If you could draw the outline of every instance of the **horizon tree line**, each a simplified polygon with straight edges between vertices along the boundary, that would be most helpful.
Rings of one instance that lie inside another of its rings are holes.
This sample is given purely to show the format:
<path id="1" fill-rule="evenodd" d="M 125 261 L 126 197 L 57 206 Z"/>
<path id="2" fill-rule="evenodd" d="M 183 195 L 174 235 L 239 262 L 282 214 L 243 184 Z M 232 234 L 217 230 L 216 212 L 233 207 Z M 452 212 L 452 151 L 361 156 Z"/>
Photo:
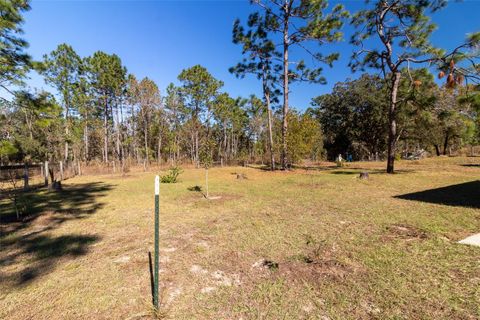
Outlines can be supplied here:
<path id="1" fill-rule="evenodd" d="M 0 55 L 5 63 L 0 66 L 0 86 L 13 94 L 13 100 L 0 100 L 0 159 L 2 163 L 39 161 L 43 160 L 118 163 L 122 170 L 133 164 L 141 164 L 146 168 L 153 162 L 174 164 L 189 162 L 199 166 L 203 147 L 208 145 L 213 161 L 223 165 L 238 163 L 262 163 L 275 170 L 278 164 L 283 170 L 303 160 L 333 159 L 339 154 L 350 153 L 356 159 L 387 160 L 387 172 L 394 173 L 394 159 L 414 149 L 425 148 L 438 155 L 467 144 L 477 144 L 480 136 L 480 99 L 478 57 L 480 33 L 470 34 L 466 41 L 449 53 L 432 46 L 428 41 L 434 27 L 427 14 L 445 6 L 445 1 L 370 1 L 363 10 L 350 15 L 341 4 L 329 9 L 327 1 L 257 0 L 252 3 L 260 9 L 248 17 L 246 26 L 236 19 L 231 40 L 242 48 L 243 59 L 228 70 L 238 77 L 256 76 L 263 96 L 233 97 L 223 90 L 223 82 L 212 75 L 205 67 L 198 65 L 182 70 L 178 76 L 178 86 L 170 82 L 163 95 L 155 82 L 147 77 L 140 79 L 129 73 L 118 55 L 98 51 L 87 57 L 80 57 L 69 44 L 61 44 L 40 61 L 33 61 L 25 52 L 27 44 L 21 37 L 22 13 L 29 9 L 29 1 L 4 2 L 0 5 L 5 23 L 0 27 L 0 40 L 5 48 Z M 289 104 L 290 84 L 296 82 L 326 84 L 321 65 L 331 66 L 339 58 L 339 53 L 321 53 L 322 46 L 343 39 L 342 26 L 349 21 L 358 31 L 352 35 L 351 43 L 359 49 L 353 53 L 350 65 L 353 71 L 364 71 L 359 78 L 336 84 L 331 93 L 313 98 L 311 105 L 303 112 L 295 111 Z M 57 93 L 29 92 L 19 86 L 29 70 L 36 70 Z M 311 65 L 291 54 L 292 47 L 305 51 Z M 431 72 L 432 68 L 443 79 L 444 85 L 437 85 Z M 379 75 L 365 72 L 376 69 L 380 71 Z M 420 68 L 411 68 L 416 63 Z"/>

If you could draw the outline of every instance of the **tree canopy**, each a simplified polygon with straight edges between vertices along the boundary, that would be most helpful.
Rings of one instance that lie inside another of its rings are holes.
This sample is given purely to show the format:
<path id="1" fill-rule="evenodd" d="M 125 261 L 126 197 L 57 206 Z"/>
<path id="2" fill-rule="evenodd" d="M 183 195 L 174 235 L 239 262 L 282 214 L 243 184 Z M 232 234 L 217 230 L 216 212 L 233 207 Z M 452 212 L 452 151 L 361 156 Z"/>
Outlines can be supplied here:
<path id="1" fill-rule="evenodd" d="M 30 9 L 29 1 L 1 1 L 0 52 L 0 86 L 12 93 L 12 99 L 0 100 L 0 162 L 73 161 L 95 162 L 127 170 L 130 165 L 142 164 L 146 169 L 153 161 L 172 164 L 189 162 L 199 166 L 258 163 L 274 170 L 280 166 L 284 169 L 303 161 L 333 160 L 340 154 L 359 160 L 387 160 L 387 172 L 394 172 L 394 160 L 424 149 L 434 155 L 449 154 L 480 142 L 480 79 L 478 66 L 480 33 L 472 32 L 449 52 L 430 44 L 430 36 L 435 28 L 428 15 L 448 4 L 442 0 L 367 1 L 361 10 L 350 14 L 340 5 L 331 7 L 323 0 L 306 1 L 292 0 L 251 2 L 257 10 L 233 22 L 232 40 L 240 49 L 238 58 L 232 57 L 229 71 L 241 79 L 248 76 L 257 78 L 260 95 L 232 96 L 223 83 L 204 66 L 197 64 L 180 71 L 176 82 L 162 88 L 149 76 L 138 77 L 130 72 L 117 54 L 97 51 L 85 56 L 80 56 L 70 44 L 63 43 L 34 63 L 26 53 L 27 43 L 22 38 L 23 14 Z M 349 68 L 363 74 L 334 84 L 332 91 L 321 95 L 313 88 L 311 105 L 293 109 L 289 104 L 290 84 L 304 82 L 322 84 L 326 82 L 322 68 L 333 64 L 339 55 L 334 44 L 343 38 L 344 24 L 348 17 L 355 31 L 349 35 L 354 49 Z M 19 86 L 31 67 L 40 74 L 54 92 L 35 91 Z"/>

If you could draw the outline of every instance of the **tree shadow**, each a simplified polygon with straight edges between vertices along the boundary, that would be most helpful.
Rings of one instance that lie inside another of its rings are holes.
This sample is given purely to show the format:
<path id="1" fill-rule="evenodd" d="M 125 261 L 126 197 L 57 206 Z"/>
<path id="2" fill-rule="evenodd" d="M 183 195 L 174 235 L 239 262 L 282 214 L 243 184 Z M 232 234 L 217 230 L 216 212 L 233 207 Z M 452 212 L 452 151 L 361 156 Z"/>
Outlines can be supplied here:
<path id="1" fill-rule="evenodd" d="M 272 172 L 270 166 L 265 164 L 261 165 L 254 165 L 248 164 L 244 167 L 254 169 L 262 171 L 268 171 Z M 231 174 L 235 174 L 237 173 L 233 173 Z"/>
<path id="2" fill-rule="evenodd" d="M 188 189 L 186 190 L 193 192 L 197 192 L 201 194 L 202 194 L 202 196 L 206 198 L 206 194 L 203 192 L 202 191 L 202 187 L 197 185 L 194 186 L 186 188 Z"/>
<path id="3" fill-rule="evenodd" d="M 480 180 L 477 180 L 468 182 L 444 187 L 422 191 L 401 195 L 395 196 L 395 198 L 406 200 L 419 201 L 432 203 L 453 206 L 458 206 L 474 208 L 480 208 Z"/>
<path id="4" fill-rule="evenodd" d="M 292 165 L 292 169 L 310 171 L 326 171 L 334 169 L 338 169 L 337 165 L 333 164 L 334 165 L 320 166 L 310 166 L 296 165 Z"/>
<path id="5" fill-rule="evenodd" d="M 0 255 L 0 283 L 8 287 L 22 286 L 29 283 L 38 277 L 52 272 L 62 258 L 73 258 L 84 255 L 88 252 L 89 246 L 101 238 L 95 235 L 87 235 L 75 234 L 73 235 L 52 236 L 48 235 L 28 235 L 24 237 L 15 238 L 15 241 L 8 241 L 9 249 L 2 248 L 2 252 Z"/>
<path id="6" fill-rule="evenodd" d="M 344 168 L 342 169 L 336 168 L 336 170 L 331 170 L 328 172 L 329 174 L 342 175 L 350 175 L 359 174 L 362 172 L 367 172 L 372 175 L 374 174 L 377 175 L 391 175 L 387 173 L 385 169 L 379 169 L 357 168 Z M 406 169 L 397 169 L 394 174 L 401 174 L 414 173 L 415 171 L 416 170 Z"/>
<path id="7" fill-rule="evenodd" d="M 61 191 L 36 190 L 21 194 L 24 212 L 21 221 L 17 221 L 14 208 L 4 201 L 0 203 L 0 283 L 8 288 L 27 284 L 38 277 L 52 272 L 63 258 L 73 258 L 87 254 L 90 245 L 99 240 L 99 236 L 92 234 L 71 234 L 55 236 L 49 233 L 67 221 L 82 219 L 91 215 L 104 206 L 97 201 L 99 197 L 104 196 L 106 192 L 112 189 L 113 185 L 98 182 L 65 186 Z"/>
<path id="8" fill-rule="evenodd" d="M 53 191 L 44 189 L 34 190 L 28 192 L 20 193 L 18 202 L 21 212 L 21 221 L 17 221 L 14 206 L 10 202 L 4 201 L 0 202 L 0 239 L 7 234 L 18 231 L 29 226 L 46 213 L 54 214 L 53 219 L 56 225 L 68 220 L 82 218 L 95 212 L 104 205 L 96 201 L 96 198 L 102 196 L 108 191 L 112 189 L 112 185 L 99 182 L 93 182 L 66 186 L 60 191 Z"/>
<path id="9" fill-rule="evenodd" d="M 339 167 L 335 164 L 329 165 L 316 166 L 312 166 L 292 165 L 287 171 L 303 170 L 306 172 L 311 171 L 322 172 L 326 172 L 330 174 L 346 175 L 361 174 L 359 173 L 365 171 L 371 174 L 380 174 L 391 175 L 386 172 L 386 169 L 382 169 L 366 168 L 359 166 L 355 166 L 355 163 L 348 163 L 348 167 Z M 271 172 L 270 167 L 266 165 L 260 166 L 253 166 L 249 165 L 248 167 L 254 169 L 262 171 L 267 171 Z M 412 173 L 417 171 L 411 169 L 397 169 L 394 174 L 399 174 Z M 280 168 L 275 171 L 282 171 Z"/>

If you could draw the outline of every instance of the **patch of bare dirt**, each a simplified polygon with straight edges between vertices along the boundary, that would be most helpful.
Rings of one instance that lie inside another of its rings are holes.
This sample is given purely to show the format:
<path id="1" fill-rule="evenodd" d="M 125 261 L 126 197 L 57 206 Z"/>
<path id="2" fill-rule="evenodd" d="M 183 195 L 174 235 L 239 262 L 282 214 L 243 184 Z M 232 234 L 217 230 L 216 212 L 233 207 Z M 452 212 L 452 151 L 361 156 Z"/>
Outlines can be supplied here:
<path id="1" fill-rule="evenodd" d="M 417 240 L 422 240 L 428 238 L 428 234 L 424 231 L 414 226 L 407 224 L 394 224 L 387 227 L 387 234 L 383 235 L 385 239 L 403 239 L 408 241 Z"/>
<path id="2" fill-rule="evenodd" d="M 136 178 L 137 176 L 130 174 L 126 174 L 116 173 L 118 174 L 113 174 L 109 176 L 109 179 L 114 180 L 122 180 L 127 179 Z"/>
<path id="3" fill-rule="evenodd" d="M 213 204 L 222 204 L 229 201 L 237 200 L 242 198 L 242 196 L 237 194 L 221 193 L 215 193 L 209 194 L 208 200 L 205 196 L 203 192 L 191 192 L 181 197 L 181 201 L 192 203 L 199 203 L 206 204 L 204 203 Z"/>
<path id="4" fill-rule="evenodd" d="M 40 215 L 35 219 L 33 224 L 36 226 L 47 226 L 51 224 L 55 219 L 55 213 L 52 211 L 48 211 L 50 212 L 46 212 Z"/>
<path id="5" fill-rule="evenodd" d="M 296 185 L 302 188 L 313 189 L 321 188 L 326 186 L 328 184 L 325 182 L 310 182 L 312 183 L 306 182 L 300 182 L 302 183 L 297 183 Z"/>
<path id="6" fill-rule="evenodd" d="M 296 257 L 291 260 L 280 262 L 265 259 L 261 259 L 253 263 L 250 269 L 250 273 L 262 277 L 268 276 L 279 277 L 283 277 L 288 280 L 294 282 L 301 282 L 316 283 L 326 279 L 336 281 L 341 281 L 350 276 L 356 276 L 357 274 L 365 272 L 365 269 L 359 265 L 349 263 L 345 263 L 327 254 L 326 256 L 313 258 L 308 256 Z"/>
<path id="7" fill-rule="evenodd" d="M 299 261 L 286 262 L 278 264 L 278 273 L 283 276 L 293 281 L 305 281 L 314 283 L 326 278 L 337 280 L 345 279 L 349 275 L 354 273 L 355 269 L 352 267 L 335 260 L 320 260 L 318 261 L 313 261 L 309 262 Z"/>

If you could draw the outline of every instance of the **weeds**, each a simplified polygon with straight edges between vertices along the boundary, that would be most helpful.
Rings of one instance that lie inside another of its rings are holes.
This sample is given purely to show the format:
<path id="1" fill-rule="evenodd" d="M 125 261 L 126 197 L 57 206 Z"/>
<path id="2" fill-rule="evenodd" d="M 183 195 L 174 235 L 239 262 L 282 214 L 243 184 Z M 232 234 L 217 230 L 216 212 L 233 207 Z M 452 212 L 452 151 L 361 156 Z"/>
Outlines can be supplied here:
<path id="1" fill-rule="evenodd" d="M 178 178 L 181 173 L 183 173 L 183 171 L 180 167 L 176 166 L 170 168 L 166 175 L 161 176 L 161 183 L 176 183 L 178 182 Z"/>

